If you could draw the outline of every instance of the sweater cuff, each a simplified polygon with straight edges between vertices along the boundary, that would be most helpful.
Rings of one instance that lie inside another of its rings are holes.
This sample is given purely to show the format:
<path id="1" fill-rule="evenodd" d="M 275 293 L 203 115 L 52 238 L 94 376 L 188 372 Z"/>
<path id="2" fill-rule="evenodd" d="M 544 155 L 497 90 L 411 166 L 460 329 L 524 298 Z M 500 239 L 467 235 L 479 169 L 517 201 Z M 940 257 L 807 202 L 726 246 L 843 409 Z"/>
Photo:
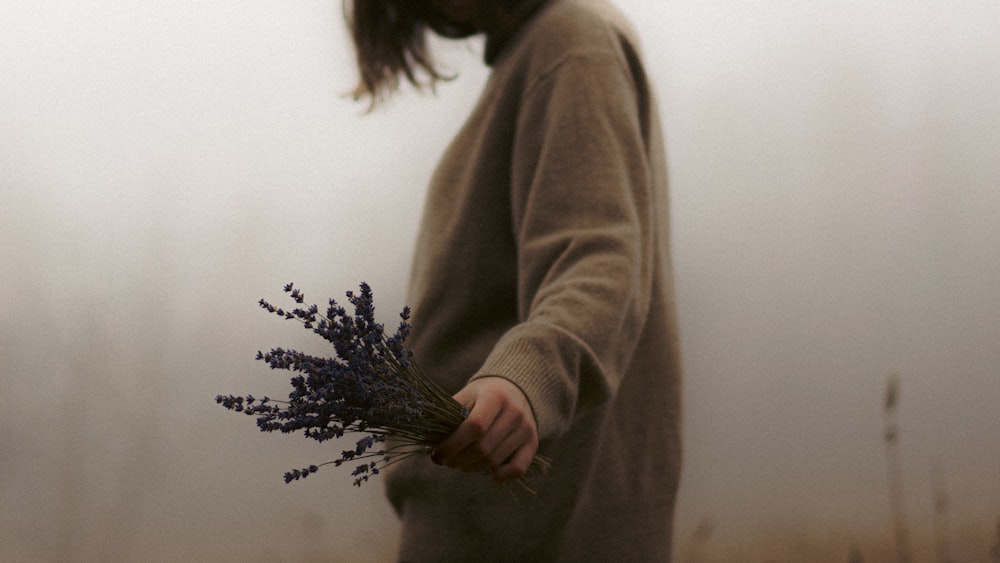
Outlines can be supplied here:
<path id="1" fill-rule="evenodd" d="M 566 431 L 572 416 L 578 384 L 575 377 L 568 377 L 567 373 L 575 373 L 577 365 L 568 370 L 563 355 L 567 352 L 558 345 L 559 338 L 553 338 L 551 332 L 543 338 L 533 334 L 530 327 L 522 325 L 501 338 L 483 365 L 471 379 L 475 380 L 486 377 L 501 377 L 514 383 L 526 396 L 532 409 L 540 439 L 557 437 Z"/>

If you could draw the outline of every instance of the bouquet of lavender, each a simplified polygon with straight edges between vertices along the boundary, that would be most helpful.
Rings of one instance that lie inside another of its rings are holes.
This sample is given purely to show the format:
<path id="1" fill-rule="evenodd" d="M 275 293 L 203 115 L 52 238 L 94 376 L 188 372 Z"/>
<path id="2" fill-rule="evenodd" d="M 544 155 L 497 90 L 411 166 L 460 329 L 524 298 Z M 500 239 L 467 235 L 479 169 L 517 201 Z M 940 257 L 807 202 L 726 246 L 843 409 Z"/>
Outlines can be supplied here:
<path id="1" fill-rule="evenodd" d="M 286 472 L 284 478 L 286 483 L 306 477 L 325 465 L 339 466 L 347 462 L 363 460 L 352 472 L 358 487 L 385 466 L 410 456 L 429 454 L 462 423 L 469 412 L 419 369 L 405 343 L 410 330 L 408 307 L 400 313 L 401 321 L 395 335 L 386 336 L 383 325 L 375 322 L 372 291 L 366 283 L 361 284 L 359 293 L 347 292 L 347 297 L 354 310 L 353 316 L 331 298 L 324 316 L 316 305 L 305 306 L 303 293 L 290 283 L 283 288 L 299 306 L 289 311 L 274 306 L 262 299 L 259 307 L 286 319 L 294 319 L 332 344 L 337 356 L 328 358 L 312 356 L 293 350 L 276 348 L 267 353 L 258 352 L 257 359 L 267 362 L 272 369 L 286 369 L 300 374 L 291 377 L 292 390 L 287 401 L 247 396 L 217 395 L 216 402 L 227 409 L 257 417 L 257 426 L 261 431 L 291 433 L 301 430 L 305 436 L 321 442 L 350 433 L 364 433 L 352 449 L 342 451 L 339 459 Z M 530 470 L 545 473 L 550 462 L 536 455 Z"/>

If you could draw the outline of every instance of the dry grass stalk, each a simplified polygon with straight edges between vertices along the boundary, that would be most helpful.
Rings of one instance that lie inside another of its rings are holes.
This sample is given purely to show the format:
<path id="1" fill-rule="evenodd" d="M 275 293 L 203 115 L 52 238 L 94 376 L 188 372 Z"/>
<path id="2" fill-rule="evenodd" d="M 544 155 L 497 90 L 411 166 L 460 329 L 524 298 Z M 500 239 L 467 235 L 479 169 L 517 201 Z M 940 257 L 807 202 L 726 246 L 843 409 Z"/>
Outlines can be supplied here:
<path id="1" fill-rule="evenodd" d="M 897 563 L 908 563 L 912 561 L 908 528 L 906 522 L 902 474 L 898 443 L 899 435 L 898 424 L 896 418 L 897 406 L 899 399 L 899 381 L 898 374 L 891 372 L 887 382 L 883 412 L 885 425 L 885 431 L 884 435 L 886 446 L 888 462 L 888 475 L 890 508 L 893 524 Z"/>

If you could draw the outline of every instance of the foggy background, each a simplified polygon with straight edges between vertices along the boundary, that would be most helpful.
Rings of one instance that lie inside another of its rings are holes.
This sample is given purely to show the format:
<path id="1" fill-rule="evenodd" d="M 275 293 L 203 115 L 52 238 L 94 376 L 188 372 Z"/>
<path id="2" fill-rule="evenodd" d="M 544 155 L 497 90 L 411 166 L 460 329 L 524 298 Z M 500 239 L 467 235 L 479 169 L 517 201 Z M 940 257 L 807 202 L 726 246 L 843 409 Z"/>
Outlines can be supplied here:
<path id="1" fill-rule="evenodd" d="M 385 561 L 394 555 L 397 525 L 376 481 L 354 489 L 348 470 L 333 469 L 285 486 L 283 471 L 337 457 L 340 446 L 259 433 L 251 419 L 215 405 L 216 393 L 284 394 L 288 377 L 252 359 L 257 350 L 280 346 L 325 352 L 315 337 L 256 308 L 258 298 L 284 303 L 281 285 L 293 280 L 312 302 L 338 297 L 364 279 L 373 285 L 381 319 L 392 324 L 399 311 L 425 184 L 440 153 L 471 107 L 487 74 L 478 41 L 435 44 L 437 54 L 459 77 L 429 97 L 408 90 L 372 115 L 343 95 L 354 85 L 352 57 L 337 1 L 1 1 L 0 15 L 0 561 L 192 560 Z M 888 373 L 900 374 L 898 418 L 907 517 L 918 561 L 932 561 L 935 530 L 934 474 L 950 501 L 944 522 L 954 561 L 986 561 L 1000 518 L 1000 39 L 1000 5 L 994 1 L 778 2 L 619 0 L 639 29 L 661 103 L 671 172 L 673 241 L 686 380 L 686 454 L 675 541 L 680 560 L 845 561 L 853 545 L 872 561 L 889 560 L 891 543 L 882 401 Z"/>

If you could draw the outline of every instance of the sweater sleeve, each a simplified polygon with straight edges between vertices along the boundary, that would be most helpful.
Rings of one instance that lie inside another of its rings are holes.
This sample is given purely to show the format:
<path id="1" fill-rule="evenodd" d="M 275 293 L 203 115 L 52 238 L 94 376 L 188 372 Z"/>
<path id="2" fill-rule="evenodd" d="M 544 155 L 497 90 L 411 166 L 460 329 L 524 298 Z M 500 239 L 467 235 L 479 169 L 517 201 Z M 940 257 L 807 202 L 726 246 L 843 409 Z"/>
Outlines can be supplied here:
<path id="1" fill-rule="evenodd" d="M 522 100 L 512 154 L 511 175 L 512 222 L 517 246 L 519 323 L 502 336 L 475 377 L 502 376 L 518 385 L 530 400 L 542 439 L 556 437 L 567 430 L 575 417 L 612 399 L 629 363 L 644 324 L 651 291 L 654 243 L 648 155 L 643 139 L 642 96 L 627 65 L 613 52 L 595 50 L 565 55 L 530 84 Z"/>

